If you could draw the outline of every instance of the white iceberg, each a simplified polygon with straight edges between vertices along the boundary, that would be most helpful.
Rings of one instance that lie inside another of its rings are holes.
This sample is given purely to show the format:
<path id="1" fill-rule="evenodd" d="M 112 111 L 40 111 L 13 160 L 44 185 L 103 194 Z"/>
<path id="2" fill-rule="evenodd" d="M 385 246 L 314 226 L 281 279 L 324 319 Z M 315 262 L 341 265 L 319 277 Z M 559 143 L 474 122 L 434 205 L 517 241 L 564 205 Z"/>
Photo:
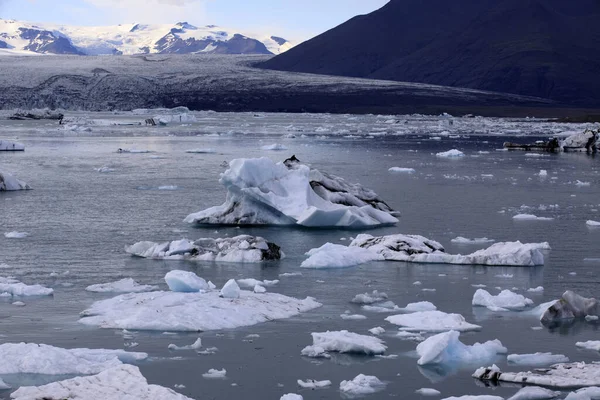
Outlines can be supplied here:
<path id="1" fill-rule="evenodd" d="M 545 324 L 549 324 L 576 318 L 584 318 L 588 316 L 600 316 L 600 303 L 594 298 L 585 298 L 571 291 L 566 291 L 559 300 L 552 303 L 543 313 L 541 317 L 541 322 Z"/>
<path id="2" fill-rule="evenodd" d="M 202 377 L 209 379 L 224 379 L 226 376 L 226 369 L 223 368 L 222 370 L 213 369 L 209 369 L 209 371 L 203 374 L 202 373 Z"/>
<path id="3" fill-rule="evenodd" d="M 391 167 L 388 171 L 392 173 L 406 173 L 410 174 L 415 173 L 415 169 L 413 168 L 392 167 Z"/>
<path id="4" fill-rule="evenodd" d="M 0 171 L 0 191 L 7 191 L 28 190 L 32 188 L 26 183 L 20 180 L 5 172 Z"/>
<path id="5" fill-rule="evenodd" d="M 129 365 L 119 365 L 101 372 L 96 375 L 75 378 L 52 383 L 37 387 L 22 387 L 11 394 L 11 398 L 15 400 L 54 399 L 79 399 L 83 400 L 102 399 L 157 400 L 192 400 L 168 388 L 156 385 L 149 385 L 137 367 Z"/>
<path id="6" fill-rule="evenodd" d="M 409 303 L 406 307 L 396 309 L 399 311 L 409 313 L 428 311 L 433 311 L 437 310 L 437 308 L 433 303 L 426 301 L 420 301 L 422 302 Z"/>
<path id="7" fill-rule="evenodd" d="M 541 400 L 550 399 L 558 397 L 562 393 L 539 387 L 533 386 L 528 386 L 530 387 L 525 387 L 519 390 L 515 395 L 511 396 L 508 400 Z"/>
<path id="8" fill-rule="evenodd" d="M 587 341 L 585 342 L 576 342 L 576 346 L 582 348 L 590 350 L 600 351 L 600 341 Z"/>
<path id="9" fill-rule="evenodd" d="M 451 240 L 452 243 L 461 244 L 482 244 L 494 242 L 494 240 L 492 239 L 488 239 L 487 237 L 471 239 L 459 236 Z"/>
<path id="10" fill-rule="evenodd" d="M 495 365 L 491 367 L 477 369 L 474 373 L 473 377 L 484 381 L 497 382 L 510 382 L 515 383 L 566 389 L 576 387 L 600 386 L 600 363 L 593 363 L 577 362 L 575 363 L 563 363 L 555 364 L 549 367 L 527 372 L 501 372 Z"/>
<path id="11" fill-rule="evenodd" d="M 5 140 L 0 140 L 0 151 L 24 151 L 26 147 L 22 144 L 17 142 Z"/>
<path id="12" fill-rule="evenodd" d="M 589 220 L 587 222 L 586 220 L 586 225 L 592 227 L 600 227 L 600 223 L 599 221 Z"/>
<path id="13" fill-rule="evenodd" d="M 4 235 L 6 238 L 13 239 L 18 239 L 25 238 L 30 235 L 28 234 L 30 233 L 24 232 L 13 231 L 11 232 L 4 233 Z"/>
<path id="14" fill-rule="evenodd" d="M 184 222 L 201 224 L 256 225 L 299 225 L 309 227 L 344 227 L 359 228 L 391 224 L 399 221 L 389 213 L 393 211 L 373 192 L 358 185 L 353 185 L 338 177 L 322 173 L 298 162 L 295 158 L 276 163 L 267 158 L 237 159 L 230 162 L 229 167 L 221 176 L 220 182 L 228 191 L 225 203 L 188 216 Z"/>
<path id="15" fill-rule="evenodd" d="M 190 149 L 185 151 L 186 153 L 205 154 L 211 154 L 216 153 L 216 150 L 215 150 L 211 148 L 197 148 L 193 149 Z"/>
<path id="16" fill-rule="evenodd" d="M 507 356 L 507 360 L 509 364 L 515 365 L 528 366 L 543 366 L 552 365 L 552 364 L 569 362 L 569 358 L 561 354 L 553 354 L 548 352 L 544 353 L 539 352 L 531 354 L 511 354 Z"/>
<path id="17" fill-rule="evenodd" d="M 273 143 L 275 144 L 261 146 L 261 150 L 281 151 L 288 150 L 288 148 L 287 147 L 283 145 L 278 143 Z"/>
<path id="18" fill-rule="evenodd" d="M 261 286 L 266 287 L 270 287 L 275 285 L 279 283 L 279 280 L 263 280 L 261 281 L 256 279 L 250 278 L 247 278 L 243 279 L 238 279 L 236 280 L 238 284 L 240 287 L 249 288 L 253 288 L 258 285 Z"/>
<path id="19" fill-rule="evenodd" d="M 236 299 L 240 298 L 241 291 L 235 279 L 231 279 L 225 283 L 220 292 L 220 297 L 228 299 Z"/>
<path id="20" fill-rule="evenodd" d="M 144 292 L 156 290 L 158 289 L 158 286 L 148 285 L 141 285 L 131 278 L 126 278 L 114 282 L 90 285 L 91 286 L 86 287 L 86 291 L 102 293 L 112 292 L 113 293 L 123 293 Z"/>
<path id="21" fill-rule="evenodd" d="M 170 350 L 174 350 L 178 351 L 183 350 L 197 350 L 201 348 L 202 347 L 202 343 L 201 338 L 198 338 L 193 344 L 189 345 L 180 346 L 173 344 L 169 344 L 168 349 Z"/>
<path id="22" fill-rule="evenodd" d="M 130 363 L 144 360 L 149 356 L 145 353 L 128 352 L 121 350 L 91 349 L 86 348 L 66 349 L 43 344 L 27 343 L 5 343 L 0 345 L 0 375 L 15 374 L 66 375 L 85 375 L 96 374 L 113 367 L 126 363 Z"/>
<path id="23" fill-rule="evenodd" d="M 311 298 L 301 300 L 274 293 L 256 294 L 249 291 L 241 291 L 238 299 L 221 298 L 218 291 L 191 293 L 165 292 L 156 292 L 123 294 L 110 299 L 98 301 L 82 313 L 81 324 L 106 328 L 171 331 L 200 331 L 228 329 L 244 326 L 249 326 L 273 320 L 288 318 L 321 306 L 322 305 Z"/>
<path id="24" fill-rule="evenodd" d="M 384 333 L 385 333 L 385 329 L 381 327 L 375 327 L 368 330 L 369 332 L 370 333 L 374 335 L 380 335 Z"/>
<path id="25" fill-rule="evenodd" d="M 519 294 L 506 290 L 501 291 L 498 295 L 494 296 L 485 290 L 483 289 L 478 289 L 475 293 L 472 300 L 472 305 L 485 307 L 493 311 L 519 311 L 533 305 L 533 301 Z"/>
<path id="26" fill-rule="evenodd" d="M 203 278 L 199 277 L 193 272 L 180 270 L 174 270 L 167 273 L 164 278 L 169 288 L 173 292 L 181 292 L 188 293 L 206 291 L 210 290 L 208 283 Z"/>
<path id="27" fill-rule="evenodd" d="M 414 392 L 423 396 L 437 396 L 441 394 L 441 392 L 435 389 L 429 388 L 421 388 L 417 390 Z"/>
<path id="28" fill-rule="evenodd" d="M 273 243 L 267 242 L 264 238 L 245 235 L 240 235 L 235 237 L 214 239 L 210 238 L 202 238 L 195 241 L 183 239 L 170 242 L 158 243 L 145 241 L 139 242 L 131 246 L 126 247 L 126 252 L 139 257 L 166 260 L 189 260 L 223 262 L 255 263 L 270 260 L 275 260 L 285 257 L 280 247 Z"/>
<path id="29" fill-rule="evenodd" d="M 400 330 L 409 331 L 416 331 L 441 332 L 453 330 L 458 331 L 469 331 L 482 329 L 481 327 L 467 322 L 461 314 L 450 314 L 440 311 L 421 311 L 408 314 L 404 314 L 389 316 L 385 320 L 395 325 L 401 326 Z"/>
<path id="30" fill-rule="evenodd" d="M 385 261 L 383 256 L 368 249 L 357 247 L 349 247 L 331 243 L 327 243 L 320 247 L 312 249 L 305 254 L 310 257 L 302 262 L 300 268 L 311 268 L 315 269 L 332 268 L 345 268 L 361 264 L 372 261 Z"/>
<path id="31" fill-rule="evenodd" d="M 28 285 L 21 282 L 13 278 L 0 277 L 0 296 L 4 295 L 5 296 L 45 296 L 52 295 L 54 291 L 50 288 L 47 288 L 41 285 L 36 284 L 34 285 Z"/>
<path id="32" fill-rule="evenodd" d="M 285 394 L 280 397 L 280 400 L 303 400 L 303 396 L 293 393 L 287 393 L 289 394 Z"/>
<path id="33" fill-rule="evenodd" d="M 305 348 L 302 352 L 307 353 L 311 351 L 310 349 L 321 349 L 326 352 L 353 353 L 371 355 L 383 354 L 387 348 L 382 340 L 373 336 L 361 335 L 343 330 L 339 331 L 315 332 L 311 334 L 313 339 L 313 345 Z"/>
<path id="34" fill-rule="evenodd" d="M 352 380 L 348 381 L 345 380 L 340 383 L 339 388 L 341 392 L 351 396 L 358 396 L 375 393 L 384 389 L 386 385 L 384 382 L 380 381 L 377 377 L 361 374 L 360 374 Z"/>
<path id="35" fill-rule="evenodd" d="M 303 388 L 314 389 L 323 388 L 327 387 L 331 385 L 331 381 L 327 380 L 319 381 L 311 379 L 309 379 L 305 381 L 299 380 L 297 380 L 298 385 Z"/>
<path id="36" fill-rule="evenodd" d="M 549 221 L 553 220 L 553 218 L 547 217 L 539 217 L 535 215 L 531 214 L 518 214 L 514 216 L 513 215 L 513 220 L 524 221 Z"/>
<path id="37" fill-rule="evenodd" d="M 448 331 L 433 336 L 420 343 L 416 349 L 420 359 L 416 362 L 420 365 L 437 364 L 442 364 L 454 366 L 463 365 L 486 364 L 493 361 L 500 354 L 505 354 L 507 350 L 498 339 L 481 343 L 476 343 L 472 345 L 465 345 L 459 339 L 460 333 L 456 331 Z"/>
<path id="38" fill-rule="evenodd" d="M 456 149 L 451 149 L 451 150 L 444 152 L 440 152 L 436 154 L 437 157 L 452 158 L 464 157 L 465 155 L 464 153 Z"/>
<path id="39" fill-rule="evenodd" d="M 361 304 L 371 304 L 387 300 L 388 296 L 386 293 L 380 292 L 375 289 L 372 293 L 368 293 L 360 294 L 356 295 L 351 301 L 352 303 Z"/>

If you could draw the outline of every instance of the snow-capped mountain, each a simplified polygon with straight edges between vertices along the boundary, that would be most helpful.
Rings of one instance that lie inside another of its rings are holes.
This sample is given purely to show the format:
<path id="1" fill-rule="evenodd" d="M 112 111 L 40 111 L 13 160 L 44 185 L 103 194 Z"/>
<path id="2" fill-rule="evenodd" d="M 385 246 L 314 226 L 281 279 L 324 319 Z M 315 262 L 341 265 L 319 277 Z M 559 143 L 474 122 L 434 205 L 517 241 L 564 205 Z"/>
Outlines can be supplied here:
<path id="1" fill-rule="evenodd" d="M 197 27 L 185 22 L 174 24 L 123 24 L 115 26 L 92 27 L 45 24 L 37 24 L 21 21 L 0 19 L 0 54 L 54 54 L 99 55 L 164 54 L 210 53 L 225 54 L 279 54 L 293 47 L 293 43 L 277 36 L 245 34 L 237 31 L 212 25 Z"/>

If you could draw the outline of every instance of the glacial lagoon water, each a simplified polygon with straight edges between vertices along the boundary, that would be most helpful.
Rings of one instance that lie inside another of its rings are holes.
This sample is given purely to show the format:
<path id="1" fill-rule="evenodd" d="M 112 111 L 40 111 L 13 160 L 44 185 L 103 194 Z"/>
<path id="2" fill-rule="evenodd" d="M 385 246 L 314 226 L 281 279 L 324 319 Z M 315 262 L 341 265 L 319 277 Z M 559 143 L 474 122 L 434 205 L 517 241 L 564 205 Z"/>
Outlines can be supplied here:
<path id="1" fill-rule="evenodd" d="M 349 302 L 356 294 L 380 290 L 401 307 L 413 301 L 431 301 L 444 312 L 457 312 L 484 329 L 460 335 L 464 344 L 499 339 L 511 353 L 551 352 L 568 356 L 573 361 L 600 361 L 599 353 L 574 347 L 576 341 L 597 340 L 599 324 L 592 322 L 544 329 L 536 318 L 512 313 L 496 313 L 470 305 L 477 284 L 496 294 L 499 287 L 524 294 L 537 304 L 557 298 L 568 288 L 588 297 L 599 295 L 600 230 L 585 226 L 586 220 L 600 220 L 600 159 L 584 154 L 546 154 L 534 156 L 521 152 L 498 151 L 504 141 L 533 141 L 554 134 L 580 131 L 584 126 L 551 124 L 536 121 L 470 120 L 441 117 L 413 117 L 390 123 L 390 117 L 224 114 L 199 114 L 196 123 L 161 128 L 70 125 L 65 128 L 48 121 L 28 122 L 2 121 L 2 138 L 19 140 L 27 146 L 23 153 L 0 153 L 0 168 L 13 173 L 35 189 L 30 191 L 0 193 L 0 233 L 23 230 L 31 235 L 21 239 L 0 238 L 0 276 L 14 276 L 28 284 L 39 283 L 56 289 L 52 298 L 25 298 L 26 307 L 15 307 L 10 299 L 0 299 L 0 342 L 38 342 L 62 347 L 119 348 L 147 352 L 151 359 L 138 365 L 149 382 L 173 388 L 195 399 L 277 399 L 285 393 L 299 393 L 306 399 L 343 398 L 338 384 L 359 374 L 374 375 L 388 384 L 384 390 L 366 398 L 422 399 L 414 390 L 425 387 L 441 390 L 443 397 L 468 394 L 493 394 L 508 398 L 518 390 L 515 386 L 486 387 L 469 377 L 475 368 L 453 369 L 418 368 L 414 342 L 393 338 L 397 328 L 383 320 L 388 315 L 368 312 Z M 549 242 L 552 248 L 543 267 L 518 268 L 434 265 L 376 262 L 346 269 L 308 270 L 299 268 L 306 251 L 328 242 L 346 244 L 359 231 L 298 229 L 283 227 L 193 227 L 181 222 L 187 214 L 224 202 L 225 191 L 217 181 L 224 162 L 235 158 L 266 156 L 278 161 L 293 155 L 319 169 L 370 187 L 403 215 L 396 226 L 368 230 L 373 236 L 396 233 L 419 234 L 441 242 L 449 252 L 467 254 L 488 245 L 457 245 L 450 240 L 458 236 L 470 238 L 487 237 L 498 241 Z M 220 286 L 231 278 L 281 279 L 279 284 L 267 290 L 301 298 L 312 295 L 324 306 L 293 318 L 230 330 L 193 333 L 134 332 L 125 338 L 121 331 L 88 327 L 78 323 L 79 313 L 96 301 L 113 295 L 86 292 L 84 287 L 127 277 L 166 289 L 163 276 L 172 269 L 190 270 Z M 279 244 L 288 256 L 284 260 L 254 265 L 154 261 L 129 257 L 123 247 L 141 240 L 163 241 L 186 238 L 234 236 L 243 233 L 262 236 Z M 361 334 L 378 325 L 387 329 L 382 338 L 396 359 L 335 355 L 329 361 L 301 357 L 300 350 L 313 342 L 309 333 L 344 329 Z M 192 351 L 169 351 L 168 344 L 192 344 L 200 336 L 204 347 L 218 347 L 213 355 L 200 355 Z M 332 380 L 332 387 L 317 390 L 303 389 L 296 384 L 297 379 Z M 14 385 L 48 382 L 49 377 L 13 376 L 4 380 Z M 554 219 L 549 221 L 514 221 L 511 216 L 523 212 Z M 212 368 L 228 370 L 226 379 L 204 379 L 201 375 Z M 456 148 L 466 153 L 461 159 L 438 158 L 435 153 Z M 138 121 L 144 116 L 105 114 L 96 118 Z M 344 320 L 339 316 L 347 310 L 367 316 L 366 320 Z M 389 167 L 415 168 L 412 174 L 389 174 Z M 261 146 L 281 142 L 287 151 L 264 151 Z M 500 356 L 496 363 L 503 370 L 519 370 Z M 117 153 L 118 148 L 147 149 L 152 153 Z M 212 148 L 215 153 L 199 154 L 185 153 L 193 148 Z M 526 293 L 527 289 L 543 285 L 544 293 Z M 290 272 L 302 272 L 301 276 L 278 277 Z M 0 397 L 8 398 L 11 391 L 3 391 Z M 140 343 L 134 348 L 125 347 L 132 342 Z M 547 169 L 547 178 L 537 175 Z M 97 172 L 107 166 L 110 172 Z"/>

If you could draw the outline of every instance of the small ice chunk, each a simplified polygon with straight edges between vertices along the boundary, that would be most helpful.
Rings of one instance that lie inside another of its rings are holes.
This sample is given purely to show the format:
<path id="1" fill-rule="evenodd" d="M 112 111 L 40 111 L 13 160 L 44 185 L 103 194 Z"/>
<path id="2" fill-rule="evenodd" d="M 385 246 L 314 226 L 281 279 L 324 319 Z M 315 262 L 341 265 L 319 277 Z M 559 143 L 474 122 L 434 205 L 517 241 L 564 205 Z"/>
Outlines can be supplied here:
<path id="1" fill-rule="evenodd" d="M 539 286 L 535 288 L 530 288 L 527 290 L 528 292 L 537 293 L 542 293 L 544 290 L 545 289 L 541 286 Z"/>
<path id="2" fill-rule="evenodd" d="M 168 349 L 171 350 L 175 350 L 179 351 L 180 350 L 197 350 L 201 348 L 202 347 L 202 343 L 201 338 L 198 338 L 194 343 L 190 345 L 178 346 L 174 344 L 169 344 Z"/>
<path id="3" fill-rule="evenodd" d="M 285 395 L 281 396 L 280 400 L 303 400 L 303 396 L 293 393 L 289 393 L 287 394 L 283 394 Z"/>
<path id="4" fill-rule="evenodd" d="M 599 351 L 600 351 L 600 341 L 588 341 L 584 342 L 577 342 L 576 345 L 578 347 L 590 350 Z"/>
<path id="5" fill-rule="evenodd" d="M 86 287 L 86 291 L 102 293 L 112 292 L 113 293 L 123 293 L 146 292 L 156 290 L 159 288 L 157 286 L 149 285 L 141 285 L 131 278 L 126 278 L 121 280 L 113 282 L 108 283 L 96 284 Z"/>
<path id="6" fill-rule="evenodd" d="M 458 397 L 454 396 L 441 399 L 443 400 L 504 400 L 503 397 L 490 395 L 466 395 Z"/>
<path id="7" fill-rule="evenodd" d="M 437 157 L 452 158 L 464 157 L 465 155 L 464 153 L 456 149 L 454 149 L 444 152 L 440 152 L 436 154 Z"/>
<path id="8" fill-rule="evenodd" d="M 371 304 L 383 301 L 387 299 L 388 295 L 385 293 L 375 290 L 371 293 L 367 293 L 361 294 L 356 295 L 351 301 L 352 303 L 363 304 Z"/>
<path id="9" fill-rule="evenodd" d="M 288 150 L 288 148 L 281 144 L 276 143 L 269 145 L 265 145 L 261 147 L 261 150 L 281 151 Z"/>
<path id="10" fill-rule="evenodd" d="M 203 278 L 199 277 L 194 272 L 180 270 L 174 270 L 167 273 L 164 279 L 172 292 L 180 292 L 187 293 L 205 291 L 210 289 L 207 283 Z"/>
<path id="11" fill-rule="evenodd" d="M 417 390 L 414 392 L 423 396 L 437 396 L 441 394 L 441 392 L 437 390 L 430 388 L 422 388 Z"/>
<path id="12" fill-rule="evenodd" d="M 202 377 L 209 379 L 224 379 L 226 376 L 226 369 L 223 368 L 222 370 L 212 369 L 208 369 L 210 370 L 206 373 L 202 374 Z"/>
<path id="13" fill-rule="evenodd" d="M 307 346 L 301 351 L 301 355 L 308 357 L 315 358 L 330 358 L 331 356 L 326 352 L 324 348 L 319 346 L 314 345 L 311 345 Z"/>
<path id="14" fill-rule="evenodd" d="M 361 335 L 344 330 L 340 331 L 315 332 L 311 334 L 313 339 L 313 347 L 319 347 L 328 352 L 355 353 L 370 355 L 383 354 L 387 348 L 381 339 L 371 336 Z"/>
<path id="15" fill-rule="evenodd" d="M 529 306 L 533 305 L 533 301 L 519 294 L 514 293 L 509 290 L 504 290 L 495 296 L 492 295 L 484 289 L 478 289 L 475 293 L 472 302 L 472 306 L 482 306 L 494 311 L 519 311 L 524 309 Z"/>
<path id="16" fill-rule="evenodd" d="M 576 186 L 581 187 L 587 187 L 591 185 L 590 182 L 586 182 L 578 180 L 575 183 Z"/>
<path id="17" fill-rule="evenodd" d="M 25 238 L 30 235 L 28 234 L 30 233 L 24 232 L 13 231 L 11 232 L 4 233 L 4 235 L 6 238 L 13 239 L 20 239 Z"/>
<path id="18" fill-rule="evenodd" d="M 419 331 L 440 332 L 453 330 L 462 331 L 478 330 L 482 327 L 467 322 L 461 314 L 450 314 L 440 311 L 422 311 L 413 313 L 388 316 L 385 320 L 395 325 L 401 326 L 400 330 L 413 331 Z"/>
<path id="19" fill-rule="evenodd" d="M 367 319 L 367 317 L 363 315 L 357 314 L 347 314 L 345 313 L 340 315 L 340 317 L 344 320 L 362 320 Z"/>
<path id="20" fill-rule="evenodd" d="M 399 308 L 396 310 L 403 312 L 411 313 L 425 311 L 433 311 L 437 310 L 437 308 L 433 303 L 426 301 L 420 301 L 422 302 L 411 303 L 407 304 L 407 306 L 403 308 Z"/>
<path id="21" fill-rule="evenodd" d="M 309 379 L 305 381 L 299 380 L 297 380 L 298 385 L 303 388 L 315 389 L 327 387 L 331 385 L 331 381 L 329 380 L 318 381 L 313 379 Z"/>
<path id="22" fill-rule="evenodd" d="M 342 393 L 353 396 L 357 396 L 375 393 L 385 388 L 385 383 L 381 381 L 375 376 L 371 376 L 360 374 L 350 381 L 343 380 L 340 384 L 339 388 Z"/>
<path id="23" fill-rule="evenodd" d="M 585 320 L 589 322 L 592 321 L 597 321 L 600 317 L 596 315 L 586 315 L 585 318 Z"/>
<path id="24" fill-rule="evenodd" d="M 411 174 L 416 172 L 414 168 L 407 168 L 397 167 L 393 167 L 388 169 L 388 171 L 392 173 L 404 173 Z"/>
<path id="25" fill-rule="evenodd" d="M 264 287 L 268 287 L 273 286 L 279 283 L 279 280 L 265 280 L 261 281 L 256 279 L 249 278 L 247 279 L 237 279 L 237 283 L 240 287 L 247 288 L 253 288 L 257 285 L 263 286 Z"/>
<path id="26" fill-rule="evenodd" d="M 600 223 L 599 221 L 589 220 L 587 222 L 586 220 L 586 225 L 592 227 L 600 227 Z"/>
<path id="27" fill-rule="evenodd" d="M 267 291 L 264 286 L 258 285 L 258 284 L 254 286 L 253 291 L 255 293 L 265 293 Z"/>
<path id="28" fill-rule="evenodd" d="M 381 327 L 377 327 L 369 329 L 369 332 L 374 335 L 380 335 L 384 333 L 385 333 L 385 329 Z"/>
<path id="29" fill-rule="evenodd" d="M 456 331 L 450 331 L 435 335 L 427 339 L 418 345 L 416 350 L 420 357 L 417 362 L 419 365 L 438 364 L 445 364 L 450 365 L 465 364 L 470 365 L 478 363 L 481 365 L 494 360 L 498 354 L 505 354 L 507 350 L 498 339 L 481 343 L 476 343 L 471 346 L 463 344 L 459 339 L 460 333 Z"/>
<path id="30" fill-rule="evenodd" d="M 543 169 L 539 171 L 538 176 L 543 177 L 547 177 L 548 175 L 548 174 L 547 170 L 543 170 Z"/>
<path id="31" fill-rule="evenodd" d="M 230 279 L 222 288 L 220 292 L 220 296 L 224 298 L 231 299 L 236 299 L 240 297 L 240 289 L 235 279 Z"/>
<path id="32" fill-rule="evenodd" d="M 551 365 L 557 363 L 561 363 L 568 362 L 569 358 L 563 355 L 559 354 L 545 353 L 538 352 L 531 354 L 511 354 L 507 356 L 507 360 L 509 364 L 515 365 L 532 366 L 544 366 Z"/>
<path id="33" fill-rule="evenodd" d="M 549 221 L 553 220 L 553 218 L 545 217 L 539 217 L 535 215 L 531 214 L 518 214 L 514 216 L 513 215 L 513 220 L 524 221 Z"/>

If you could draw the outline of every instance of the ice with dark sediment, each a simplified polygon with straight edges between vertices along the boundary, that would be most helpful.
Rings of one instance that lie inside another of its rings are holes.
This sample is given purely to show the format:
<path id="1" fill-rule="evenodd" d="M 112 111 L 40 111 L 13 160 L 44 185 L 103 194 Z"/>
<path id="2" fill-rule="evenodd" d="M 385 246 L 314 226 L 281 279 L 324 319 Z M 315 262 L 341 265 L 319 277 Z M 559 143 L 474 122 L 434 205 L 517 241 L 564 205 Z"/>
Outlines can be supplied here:
<path id="1" fill-rule="evenodd" d="M 221 175 L 220 182 L 227 190 L 227 197 L 224 204 L 192 214 L 185 218 L 185 222 L 199 224 L 245 225 L 297 225 L 307 227 L 335 227 L 360 228 L 394 224 L 399 221 L 392 215 L 393 210 L 374 192 L 358 184 L 351 184 L 339 177 L 321 172 L 299 162 L 293 157 L 283 162 L 276 163 L 267 158 L 243 159 L 235 159 L 229 163 L 229 168 Z"/>
<path id="2" fill-rule="evenodd" d="M 532 371 L 518 372 L 503 372 L 495 365 L 488 367 L 483 367 L 476 370 L 472 376 L 480 380 L 494 383 L 501 382 L 507 382 L 556 388 L 570 388 L 596 386 L 600 386 L 600 363 L 596 363 L 575 362 L 573 363 L 558 363 L 546 368 L 536 369 Z"/>
<path id="3" fill-rule="evenodd" d="M 22 181 L 7 173 L 0 170 L 0 191 L 7 191 L 28 190 L 32 188 L 26 183 Z"/>
<path id="4" fill-rule="evenodd" d="M 600 303 L 594 298 L 586 298 L 569 290 L 564 293 L 559 300 L 556 301 L 545 310 L 541 316 L 541 322 L 545 324 L 559 323 L 560 321 L 571 320 L 578 318 L 584 318 L 590 316 L 600 316 Z"/>

